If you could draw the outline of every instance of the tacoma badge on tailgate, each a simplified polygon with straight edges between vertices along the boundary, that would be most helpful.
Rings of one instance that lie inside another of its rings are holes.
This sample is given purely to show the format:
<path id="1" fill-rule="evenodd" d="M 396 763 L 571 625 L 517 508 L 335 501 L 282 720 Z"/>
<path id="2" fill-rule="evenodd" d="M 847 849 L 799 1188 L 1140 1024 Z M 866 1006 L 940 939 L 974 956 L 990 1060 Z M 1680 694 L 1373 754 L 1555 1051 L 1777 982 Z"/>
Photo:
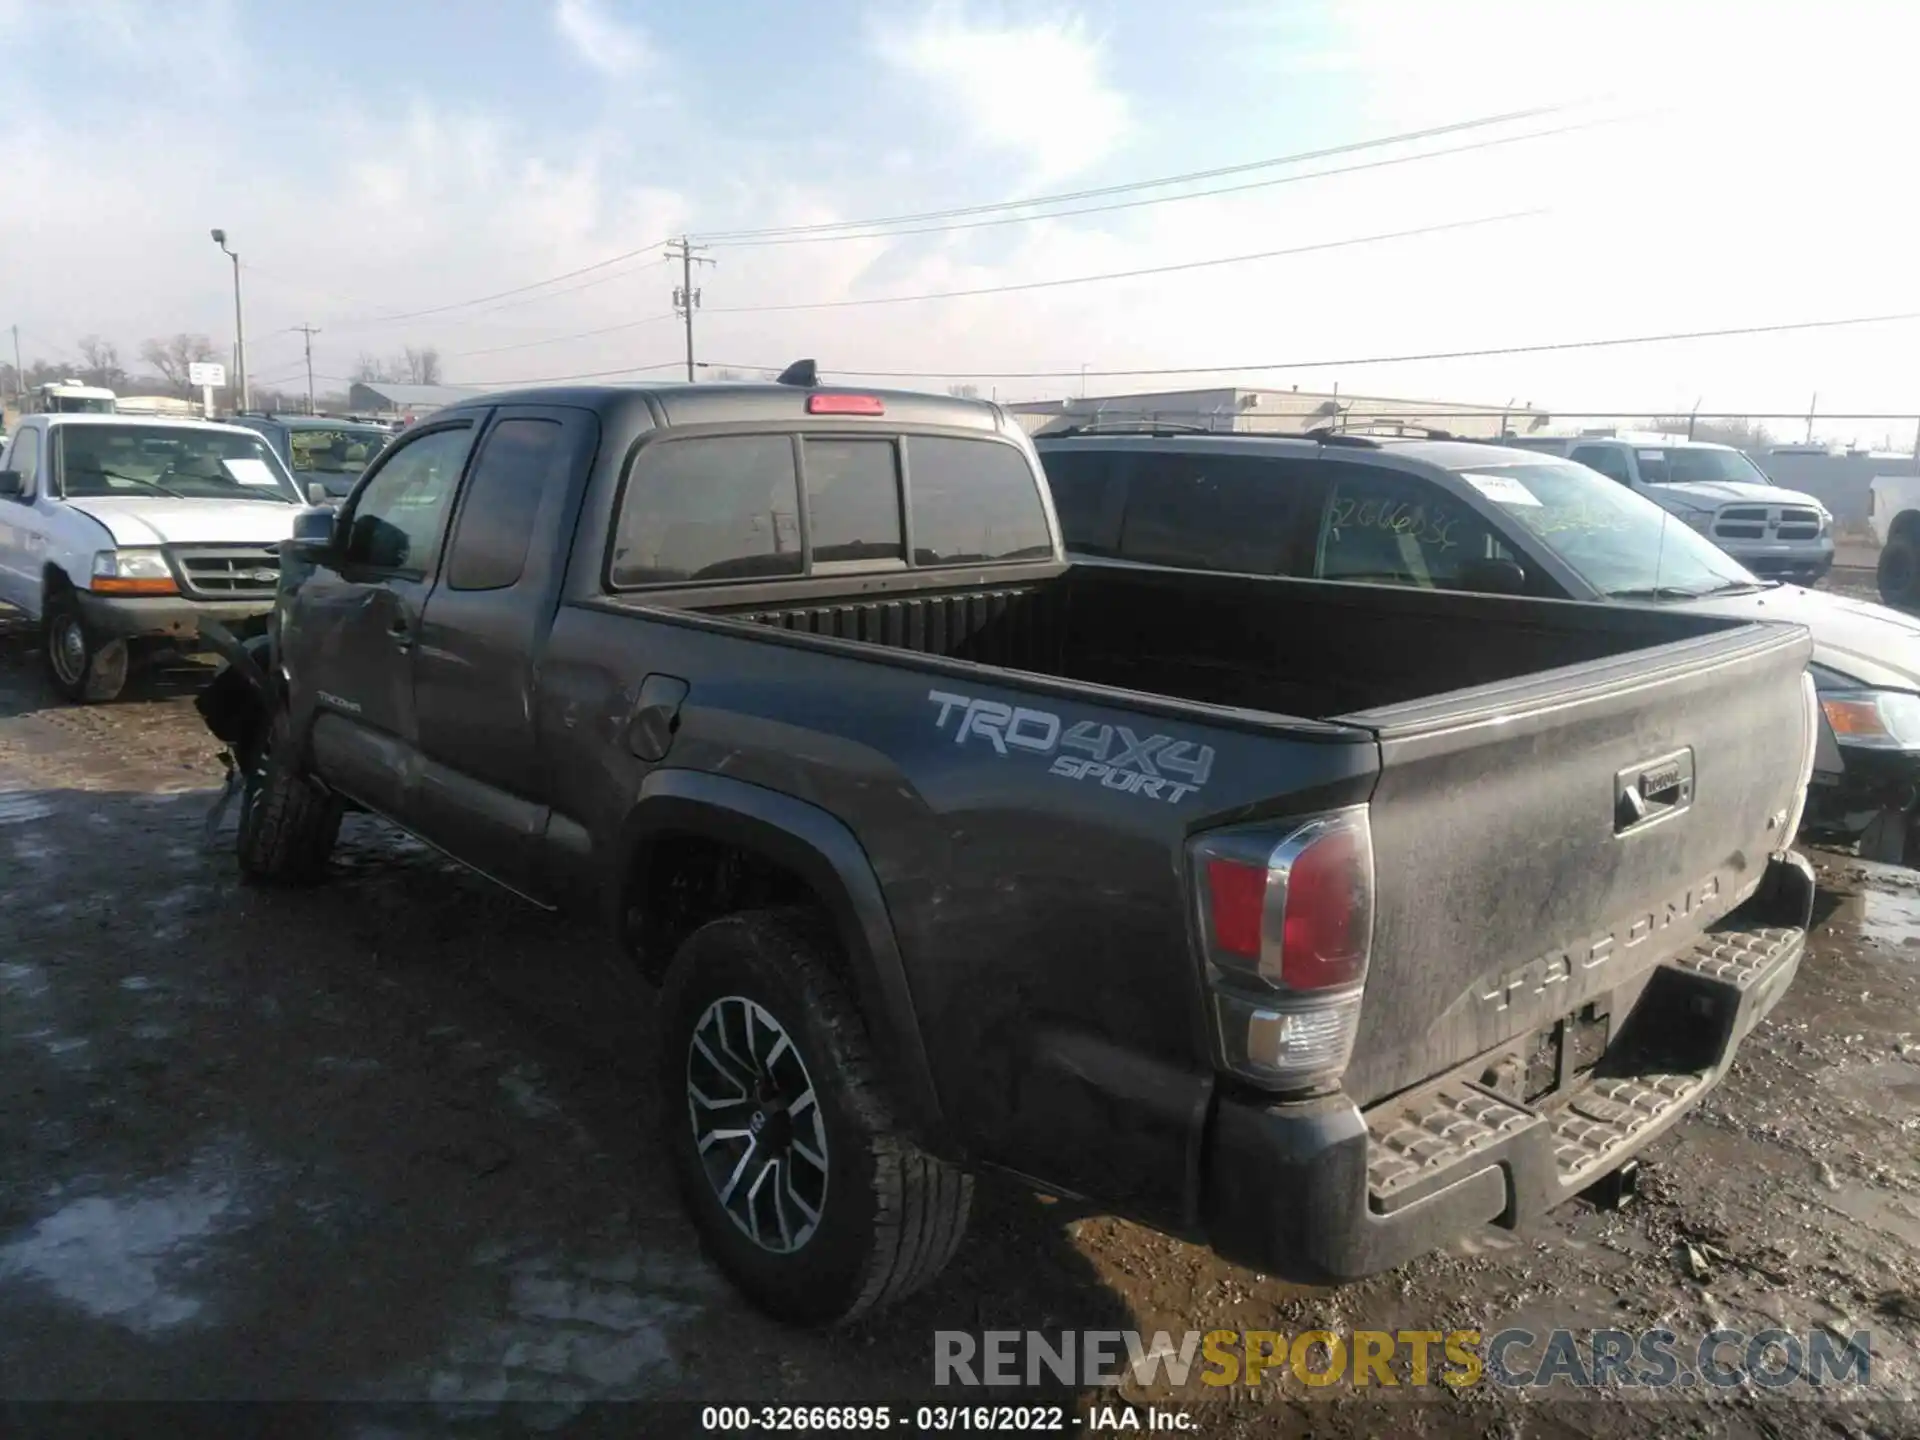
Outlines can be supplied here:
<path id="1" fill-rule="evenodd" d="M 1216 756 L 1212 747 L 1163 735 L 1138 736 L 1128 727 L 1082 720 L 1067 727 L 1057 713 L 935 690 L 927 698 L 940 707 L 935 728 L 944 730 L 950 716 L 959 711 L 953 738 L 958 745 L 977 738 L 1005 757 L 1015 750 L 1056 757 L 1048 773 L 1076 780 L 1097 780 L 1103 788 L 1176 804 L 1205 784 Z M 1056 753 L 1067 750 L 1080 752 L 1076 755 Z"/>

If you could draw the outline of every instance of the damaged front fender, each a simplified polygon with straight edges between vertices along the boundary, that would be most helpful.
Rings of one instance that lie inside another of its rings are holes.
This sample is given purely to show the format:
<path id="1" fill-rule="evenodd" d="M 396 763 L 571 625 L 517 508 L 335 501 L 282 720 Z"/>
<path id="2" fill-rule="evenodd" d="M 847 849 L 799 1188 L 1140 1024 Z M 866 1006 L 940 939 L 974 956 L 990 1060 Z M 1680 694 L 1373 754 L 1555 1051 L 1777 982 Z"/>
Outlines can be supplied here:
<path id="1" fill-rule="evenodd" d="M 220 756 L 227 769 L 227 781 L 207 818 L 205 828 L 208 845 L 216 844 L 218 829 L 230 803 L 243 784 L 245 775 L 255 767 L 271 726 L 277 696 L 272 680 L 271 637 L 262 635 L 243 643 L 218 622 L 202 619 L 199 629 L 206 644 L 223 658 L 223 664 L 195 698 L 195 705 L 209 731 L 229 747 Z"/>
<path id="2" fill-rule="evenodd" d="M 211 733 L 245 756 L 258 745 L 276 701 L 271 675 L 271 638 L 263 635 L 243 643 L 218 622 L 203 619 L 200 623 L 201 637 L 225 662 L 196 697 L 195 706 Z"/>

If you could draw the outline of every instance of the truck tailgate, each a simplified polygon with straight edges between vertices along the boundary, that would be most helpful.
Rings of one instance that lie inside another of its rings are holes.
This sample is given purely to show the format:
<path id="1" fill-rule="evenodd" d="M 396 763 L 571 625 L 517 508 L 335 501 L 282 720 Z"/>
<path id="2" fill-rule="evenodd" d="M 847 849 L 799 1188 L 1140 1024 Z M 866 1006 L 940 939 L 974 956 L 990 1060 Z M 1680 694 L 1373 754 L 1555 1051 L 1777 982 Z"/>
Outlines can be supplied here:
<path id="1" fill-rule="evenodd" d="M 1555 1021 L 1651 969 L 1740 902 L 1760 881 L 1771 853 L 1788 847 L 1797 818 L 1815 714 L 1805 671 L 1812 642 L 1799 626 L 1758 625 L 1451 695 L 1340 717 L 1377 734 L 1383 767 L 1370 809 L 1378 889 L 1367 999 L 1344 1088 L 1363 1106 Z"/>

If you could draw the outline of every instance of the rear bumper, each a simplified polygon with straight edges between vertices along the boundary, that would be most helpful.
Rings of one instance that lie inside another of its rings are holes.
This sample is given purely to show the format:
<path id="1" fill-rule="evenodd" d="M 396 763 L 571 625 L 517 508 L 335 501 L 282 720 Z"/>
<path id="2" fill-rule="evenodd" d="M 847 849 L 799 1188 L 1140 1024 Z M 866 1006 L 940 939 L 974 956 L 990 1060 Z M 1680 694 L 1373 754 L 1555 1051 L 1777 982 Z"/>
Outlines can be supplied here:
<path id="1" fill-rule="evenodd" d="M 1814 886 L 1812 867 L 1797 854 L 1776 855 L 1759 893 L 1684 952 L 1658 966 L 1641 1001 L 1591 1079 L 1537 1108 L 1514 1102 L 1457 1073 L 1363 1111 L 1342 1095 L 1279 1106 L 1230 1095 L 1218 1104 L 1205 1161 L 1203 1207 L 1208 1240 L 1221 1254 L 1266 1273 L 1317 1284 L 1385 1271 L 1489 1222 L 1511 1226 L 1569 1199 L 1608 1174 L 1675 1123 L 1726 1073 L 1741 1041 L 1780 999 L 1797 971 L 1811 914 Z"/>
<path id="2" fill-rule="evenodd" d="M 175 597 L 109 597 L 78 590 L 77 595 L 82 616 L 96 635 L 109 638 L 149 638 L 166 640 L 182 648 L 200 647 L 199 624 L 204 619 L 214 620 L 243 633 L 251 622 L 264 622 L 273 610 L 274 599 L 243 601 L 203 602 Z"/>

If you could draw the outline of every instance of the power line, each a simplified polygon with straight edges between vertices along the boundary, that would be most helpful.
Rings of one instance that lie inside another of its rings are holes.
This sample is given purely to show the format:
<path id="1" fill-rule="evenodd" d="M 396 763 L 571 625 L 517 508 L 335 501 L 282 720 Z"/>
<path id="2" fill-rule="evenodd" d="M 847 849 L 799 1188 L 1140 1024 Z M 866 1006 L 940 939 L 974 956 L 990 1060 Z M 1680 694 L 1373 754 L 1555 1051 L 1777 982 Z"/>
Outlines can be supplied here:
<path id="1" fill-rule="evenodd" d="M 715 244 L 845 229 L 864 229 L 1001 212 L 1103 197 L 1133 191 L 1220 178 L 1286 164 L 1294 164 L 1481 128 L 1562 113 L 1570 107 L 1558 104 L 1527 109 L 1282 156 L 1153 179 L 1128 182 L 1047 196 L 852 221 L 708 233 L 701 238 Z"/>
<path id="2" fill-rule="evenodd" d="M 1920 311 L 1821 320 L 1465 350 L 1329 359 L 1118 369 L 1008 371 L 922 370 L 872 370 L 841 368 L 839 373 L 865 378 L 1062 379 L 1086 375 L 1099 379 L 1194 374 L 1223 374 L 1296 369 L 1317 369 L 1558 352 L 1829 329 L 1920 320 Z M 721 368 L 762 369 L 770 367 L 728 363 Z"/>
<path id="3" fill-rule="evenodd" d="M 1507 213 L 1247 254 L 1098 274 L 922 294 L 759 306 L 719 307 L 709 314 L 744 314 L 862 307 L 1009 293 L 1134 278 L 1236 264 L 1420 236 L 1500 223 L 1545 214 L 1543 209 Z"/>
<path id="4" fill-rule="evenodd" d="M 716 246 L 726 248 L 764 247 L 906 237 L 1054 220 L 1233 194 L 1397 166 L 1495 148 L 1622 123 L 1626 117 L 1608 117 L 1515 135 L 1498 137 L 1435 150 L 1174 195 L 1150 197 L 1030 215 L 1014 215 L 915 228 L 842 234 L 801 235 L 763 240 L 713 241 Z"/>
<path id="5" fill-rule="evenodd" d="M 465 352 L 452 352 L 445 358 L 452 359 L 477 357 L 598 336 L 678 318 L 678 312 L 674 311 L 618 324 L 570 334 L 549 337 Z"/>
<path id="6" fill-rule="evenodd" d="M 681 358 L 667 361 L 589 372 L 503 380 L 446 382 L 470 388 L 496 389 L 527 385 L 536 385 L 605 378 L 679 367 L 685 363 Z"/>
<path id="7" fill-rule="evenodd" d="M 335 322 L 339 328 L 365 324 L 376 324 L 435 315 L 517 295 L 612 266 L 661 248 L 667 241 L 652 243 L 593 264 L 491 294 L 412 311 L 369 317 L 364 319 Z"/>

